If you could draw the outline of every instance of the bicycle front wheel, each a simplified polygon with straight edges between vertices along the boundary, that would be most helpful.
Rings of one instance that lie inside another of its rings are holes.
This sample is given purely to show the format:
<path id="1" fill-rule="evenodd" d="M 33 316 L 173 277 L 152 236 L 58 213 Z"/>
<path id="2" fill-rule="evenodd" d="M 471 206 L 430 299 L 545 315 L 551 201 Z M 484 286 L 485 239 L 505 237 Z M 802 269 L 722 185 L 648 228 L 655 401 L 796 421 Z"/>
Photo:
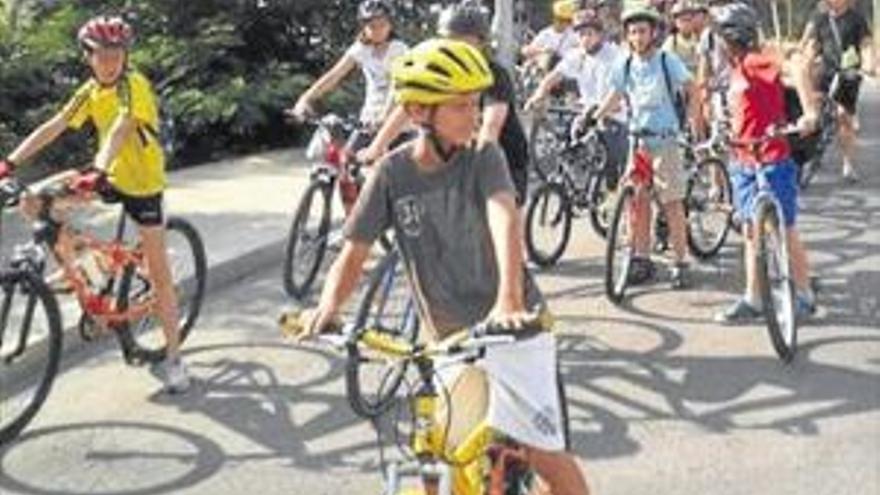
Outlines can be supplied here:
<path id="1" fill-rule="evenodd" d="M 687 220 L 687 239 L 690 250 L 697 258 L 707 259 L 716 255 L 723 246 L 731 227 L 732 205 L 732 191 L 728 173 L 723 162 L 716 158 L 707 158 L 698 163 L 688 182 L 685 201 Z"/>
<path id="2" fill-rule="evenodd" d="M 615 207 L 607 237 L 606 254 L 605 288 L 607 297 L 616 304 L 620 303 L 623 299 L 627 286 L 633 251 L 631 243 L 632 236 L 630 230 L 630 223 L 629 216 L 634 207 L 636 191 L 633 186 L 627 185 L 621 190 Z"/>
<path id="3" fill-rule="evenodd" d="M 166 223 L 165 240 L 168 264 L 177 301 L 178 319 L 178 336 L 181 346 L 188 337 L 199 315 L 206 287 L 207 266 L 205 249 L 198 231 L 185 219 L 170 216 Z M 164 358 L 167 350 L 164 335 L 158 330 L 163 327 L 155 309 L 151 314 L 139 320 L 118 324 L 115 329 L 127 359 L 144 360 L 156 363 Z M 144 303 L 148 297 L 156 297 L 153 284 L 144 265 L 129 265 L 120 279 L 117 292 L 117 310 L 124 311 L 134 304 Z"/>
<path id="4" fill-rule="evenodd" d="M 758 238 L 758 270 L 762 301 L 769 334 L 774 349 L 781 360 L 789 363 L 796 353 L 797 337 L 797 325 L 795 313 L 795 287 L 791 274 L 790 263 L 785 240 L 785 227 L 779 210 L 771 200 L 759 200 L 755 208 L 756 214 L 756 226 Z"/>
<path id="5" fill-rule="evenodd" d="M 28 271 L 15 271 L 0 274 L 0 288 L 2 292 L 0 311 L 0 390 L 0 446 L 16 437 L 34 417 L 45 401 L 58 370 L 62 344 L 62 325 L 56 298 L 39 276 Z"/>
<path id="6" fill-rule="evenodd" d="M 530 260 L 543 267 L 547 267 L 556 263 L 565 251 L 571 234 L 572 214 L 570 205 L 562 186 L 554 184 L 543 184 L 535 191 L 528 207 L 526 221 L 526 242 L 527 252 Z"/>
<path id="7" fill-rule="evenodd" d="M 332 186 L 319 182 L 313 182 L 305 191 L 297 208 L 286 245 L 283 266 L 283 281 L 285 292 L 292 297 L 302 299 L 306 297 L 317 275 L 326 251 L 331 219 L 331 198 Z"/>
<path id="8" fill-rule="evenodd" d="M 370 277 L 366 291 L 357 311 L 356 327 L 385 333 L 390 337 L 414 343 L 418 337 L 419 325 L 416 305 L 410 289 L 398 251 L 391 251 L 379 264 Z M 406 363 L 387 363 L 382 357 L 374 355 L 355 344 L 349 346 L 346 367 L 346 386 L 348 400 L 353 411 L 363 417 L 371 418 L 383 414 L 393 403 L 406 371 Z"/>
<path id="9" fill-rule="evenodd" d="M 609 186 L 607 178 L 601 172 L 593 175 L 589 184 L 590 204 L 589 214 L 591 226 L 596 234 L 603 238 L 607 238 L 609 226 L 613 212 L 613 191 L 609 190 Z"/>

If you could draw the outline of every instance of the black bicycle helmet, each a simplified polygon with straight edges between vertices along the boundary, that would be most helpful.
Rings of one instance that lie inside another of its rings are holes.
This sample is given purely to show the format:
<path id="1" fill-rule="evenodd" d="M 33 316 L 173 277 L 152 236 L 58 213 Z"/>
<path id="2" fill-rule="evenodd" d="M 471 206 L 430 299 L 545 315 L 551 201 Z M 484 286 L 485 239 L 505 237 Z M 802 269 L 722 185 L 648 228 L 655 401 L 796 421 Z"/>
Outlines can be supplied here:
<path id="1" fill-rule="evenodd" d="M 484 40 L 488 37 L 489 27 L 486 14 L 481 6 L 475 3 L 469 2 L 462 2 L 462 3 L 449 6 L 441 12 L 438 21 L 437 31 L 439 35 L 444 37 L 457 36 L 474 36 Z"/>
<path id="2" fill-rule="evenodd" d="M 359 4 L 357 17 L 359 23 L 364 23 L 374 18 L 385 16 L 390 19 L 393 17 L 393 8 L 387 0 L 364 0 Z"/>
<path id="3" fill-rule="evenodd" d="M 713 18 L 719 35 L 728 43 L 746 49 L 757 46 L 758 40 L 758 28 L 759 20 L 756 10 L 744 3 L 739 2 L 719 7 L 713 11 Z"/>

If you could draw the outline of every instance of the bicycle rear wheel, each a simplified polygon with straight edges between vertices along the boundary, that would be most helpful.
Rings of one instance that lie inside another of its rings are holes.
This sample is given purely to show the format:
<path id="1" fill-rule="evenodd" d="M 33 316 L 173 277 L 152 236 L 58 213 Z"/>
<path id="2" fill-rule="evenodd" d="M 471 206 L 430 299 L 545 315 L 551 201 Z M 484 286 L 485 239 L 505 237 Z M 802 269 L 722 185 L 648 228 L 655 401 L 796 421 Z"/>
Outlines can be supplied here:
<path id="1" fill-rule="evenodd" d="M 632 185 L 626 185 L 621 191 L 616 204 L 608 233 L 606 248 L 606 258 L 605 289 L 607 297 L 617 305 L 622 301 L 625 293 L 632 259 L 633 249 L 631 242 L 629 215 L 634 206 L 636 190 Z"/>
<path id="2" fill-rule="evenodd" d="M 398 251 L 393 251 L 384 257 L 370 277 L 366 291 L 359 305 L 355 321 L 356 327 L 386 333 L 392 338 L 415 342 L 418 336 L 419 324 L 416 305 Z M 346 387 L 348 400 L 353 411 L 360 416 L 368 418 L 379 416 L 392 406 L 407 369 L 406 364 L 394 363 L 390 364 L 354 343 L 349 346 L 346 367 Z"/>
<path id="3" fill-rule="evenodd" d="M 716 255 L 723 246 L 731 227 L 732 205 L 732 191 L 728 173 L 724 163 L 716 158 L 707 158 L 698 163 L 695 171 L 688 181 L 685 202 L 687 221 L 687 240 L 691 251 L 697 258 L 707 259 Z"/>
<path id="4" fill-rule="evenodd" d="M 797 324 L 795 314 L 795 287 L 791 274 L 789 257 L 785 240 L 785 228 L 779 210 L 771 200 L 760 200 L 755 208 L 758 240 L 758 270 L 762 301 L 769 334 L 774 349 L 781 360 L 789 363 L 796 353 L 797 337 Z"/>
<path id="5" fill-rule="evenodd" d="M 2 295 L 0 310 L 0 446 L 16 437 L 34 417 L 46 400 L 58 370 L 62 344 L 62 325 L 56 298 L 38 275 L 26 271 L 14 271 L 0 274 L 0 288 Z"/>
<path id="6" fill-rule="evenodd" d="M 562 186 L 557 184 L 543 184 L 533 194 L 527 211 L 526 222 L 526 246 L 529 259 L 539 265 L 545 267 L 555 264 L 565 251 L 571 234 L 572 214 L 571 207 Z"/>
<path id="7" fill-rule="evenodd" d="M 283 266 L 283 283 L 286 294 L 301 300 L 306 297 L 317 275 L 326 251 L 331 219 L 331 198 L 332 186 L 321 182 L 312 182 L 305 191 L 297 208 L 286 245 Z"/>
<path id="8" fill-rule="evenodd" d="M 166 223 L 165 241 L 169 267 L 177 300 L 179 324 L 179 339 L 181 346 L 189 335 L 199 315 L 205 293 L 207 270 L 205 248 L 197 230 L 186 220 L 176 217 L 169 217 Z M 127 361 L 137 361 L 158 362 L 166 356 L 166 348 L 164 336 L 161 331 L 161 322 L 155 312 L 139 320 L 117 325 L 115 329 Z M 152 283 L 143 265 L 128 265 L 119 282 L 117 292 L 117 310 L 124 311 L 132 305 L 144 302 L 146 297 L 155 297 Z"/>

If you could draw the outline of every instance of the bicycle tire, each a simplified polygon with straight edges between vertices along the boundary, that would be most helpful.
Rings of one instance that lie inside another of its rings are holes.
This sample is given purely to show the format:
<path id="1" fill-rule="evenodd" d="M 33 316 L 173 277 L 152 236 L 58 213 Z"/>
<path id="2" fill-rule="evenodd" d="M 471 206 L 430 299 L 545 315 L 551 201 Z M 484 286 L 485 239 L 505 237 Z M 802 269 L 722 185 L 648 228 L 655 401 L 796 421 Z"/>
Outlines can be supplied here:
<path id="1" fill-rule="evenodd" d="M 18 341 L 18 338 L 9 339 L 10 335 L 7 331 L 13 298 L 17 295 L 27 295 L 27 302 L 25 308 L 25 318 L 22 322 L 21 332 L 25 332 L 25 338 L 29 337 L 37 304 L 42 305 L 45 318 L 47 335 L 45 341 L 35 344 L 39 348 L 45 347 L 47 352 L 45 361 L 40 372 L 25 362 L 26 372 L 18 373 L 25 375 L 28 380 L 37 376 L 36 384 L 32 398 L 24 406 L 18 414 L 12 413 L 13 419 L 7 423 L 10 407 L 9 402 L 15 393 L 15 388 L 22 386 L 20 379 L 8 372 L 6 367 L 12 362 L 6 353 L 0 353 L 4 357 L 0 363 L 0 394 L 0 407 L 4 413 L 0 417 L 0 445 L 4 445 L 18 436 L 34 418 L 46 400 L 58 371 L 62 346 L 62 326 L 60 313 L 56 298 L 41 277 L 32 272 L 23 270 L 8 273 L 0 277 L 3 293 L 3 300 L 0 318 L 4 325 L 0 332 L 5 337 L 5 341 Z M 24 358 L 33 361 L 39 359 L 31 355 Z M 12 385 L 5 383 L 7 379 L 16 383 Z M 21 338 L 21 334 L 12 336 Z"/>
<path id="2" fill-rule="evenodd" d="M 178 299 L 179 325 L 179 345 L 183 344 L 189 335 L 200 313 L 206 287 L 207 268 L 205 248 L 200 236 L 195 227 L 187 221 L 179 217 L 169 217 L 166 223 L 166 249 L 168 253 L 168 262 Z M 167 349 L 163 338 L 160 344 L 156 339 L 161 322 L 154 313 L 137 321 L 121 323 L 114 328 L 127 361 L 131 362 L 140 361 L 155 363 L 165 358 Z M 133 301 L 152 295 L 152 284 L 140 265 L 127 265 L 118 284 L 116 306 L 118 311 L 125 311 Z M 181 270 L 175 262 L 182 259 L 190 262 L 191 270 Z M 186 247 L 180 248 L 174 240 L 178 234 Z"/>
<path id="3" fill-rule="evenodd" d="M 355 320 L 356 327 L 387 333 L 396 338 L 403 338 L 412 343 L 418 338 L 419 323 L 415 310 L 414 300 L 409 293 L 408 281 L 404 274 L 398 272 L 402 267 L 399 251 L 392 251 L 385 256 L 371 275 L 364 295 L 359 304 Z M 352 409 L 357 415 L 367 418 L 374 418 L 384 413 L 393 405 L 398 390 L 403 381 L 407 368 L 406 362 L 389 370 L 386 365 L 381 367 L 379 383 L 375 391 L 368 390 L 369 373 L 365 368 L 372 361 L 361 350 L 356 342 L 348 346 L 345 374 L 347 398 Z M 393 297 L 391 291 L 401 282 L 405 285 L 406 297 L 405 306 L 399 322 L 389 323 L 396 315 L 388 311 L 389 297 Z"/>
<path id="4" fill-rule="evenodd" d="M 724 163 L 718 158 L 711 157 L 702 160 L 697 164 L 695 172 L 688 180 L 685 201 L 687 224 L 687 240 L 690 251 L 694 256 L 702 260 L 710 259 L 718 254 L 725 242 L 731 228 L 731 218 L 733 210 L 732 199 L 732 189 L 728 172 Z M 696 231 L 703 230 L 704 222 L 695 223 L 699 216 L 707 209 L 708 203 L 713 203 L 719 214 L 717 220 L 718 226 L 713 235 L 709 236 L 706 243 L 701 242 Z M 701 184 L 706 184 L 710 184 L 710 191 L 712 186 L 720 187 L 721 198 L 719 202 L 709 197 L 704 199 L 699 197 L 697 189 Z M 712 184 L 716 179 L 722 179 L 723 185 Z M 711 182 L 706 183 L 705 178 Z"/>
<path id="5" fill-rule="evenodd" d="M 623 300 L 626 290 L 632 254 L 625 246 L 622 252 L 625 258 L 617 260 L 617 250 L 622 247 L 622 243 L 626 242 L 624 228 L 628 228 L 627 213 L 631 203 L 635 199 L 636 189 L 631 185 L 626 185 L 621 191 L 615 206 L 606 245 L 606 256 L 605 289 L 606 295 L 613 303 L 618 304 Z M 621 273 L 615 273 L 615 268 L 619 268 Z"/>
<path id="6" fill-rule="evenodd" d="M 780 359 L 787 363 L 791 361 L 796 353 L 797 341 L 797 323 L 795 315 L 795 289 L 791 274 L 789 258 L 783 236 L 785 235 L 783 222 L 775 202 L 766 200 L 759 200 L 755 207 L 758 242 L 758 272 L 761 295 L 768 331 L 773 348 Z"/>
<path id="7" fill-rule="evenodd" d="M 835 111 L 836 103 L 823 102 L 823 107 L 820 119 L 820 136 L 813 155 L 798 168 L 798 184 L 801 189 L 807 189 L 810 185 L 818 172 L 822 167 L 824 156 L 832 144 L 837 132 L 837 125 Z M 830 108 L 825 107 L 831 104 Z"/>
<path id="8" fill-rule="evenodd" d="M 526 246 L 529 259 L 541 267 L 546 267 L 554 265 L 565 251 L 570 238 L 573 215 L 570 203 L 562 185 L 546 183 L 540 186 L 532 195 L 527 211 L 526 220 Z M 538 230 L 551 229 L 559 234 L 557 238 L 549 244 L 549 249 L 545 250 L 541 248 Z M 555 196 L 556 200 L 554 209 L 552 200 Z"/>
<path id="9" fill-rule="evenodd" d="M 290 296 L 300 300 L 305 298 L 316 278 L 327 249 L 327 236 L 329 231 L 331 218 L 331 198 L 332 184 L 327 184 L 320 182 L 312 182 L 303 194 L 295 213 L 285 248 L 285 254 L 283 264 L 283 284 L 285 292 Z M 319 218 L 315 234 L 312 239 L 304 238 L 310 233 L 306 232 L 313 203 L 317 194 L 324 202 L 320 207 Z M 302 257 L 298 249 L 302 248 L 304 241 L 314 242 L 314 256 L 310 261 L 307 257 L 305 266 L 297 267 Z M 297 273 L 297 268 L 305 268 L 301 275 Z"/>
<path id="10" fill-rule="evenodd" d="M 603 174 L 594 174 L 590 181 L 589 190 L 590 200 L 591 206 L 589 210 L 589 218 L 591 226 L 594 232 L 603 239 L 607 238 L 609 227 L 610 219 L 607 200 L 611 191 L 608 190 L 608 182 Z"/>

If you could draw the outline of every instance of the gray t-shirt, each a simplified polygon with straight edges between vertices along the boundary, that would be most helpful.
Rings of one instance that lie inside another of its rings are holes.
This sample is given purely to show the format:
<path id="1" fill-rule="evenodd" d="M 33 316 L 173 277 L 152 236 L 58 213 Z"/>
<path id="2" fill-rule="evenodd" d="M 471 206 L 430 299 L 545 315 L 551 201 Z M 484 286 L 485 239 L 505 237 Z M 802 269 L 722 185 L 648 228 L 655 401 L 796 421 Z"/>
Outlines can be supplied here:
<path id="1" fill-rule="evenodd" d="M 411 157 L 412 145 L 404 145 L 387 157 L 369 180 L 345 226 L 346 239 L 372 243 L 388 228 L 393 228 L 415 291 L 423 324 L 438 338 L 444 338 L 452 332 L 476 324 L 485 318 L 495 302 L 499 283 L 498 270 L 487 218 L 487 200 L 497 192 L 515 193 L 503 153 L 498 145 L 488 145 L 479 151 L 471 149 L 459 151 L 443 169 L 429 172 L 420 169 Z M 526 302 L 529 309 L 538 309 L 544 302 L 533 280 L 525 273 Z"/>

